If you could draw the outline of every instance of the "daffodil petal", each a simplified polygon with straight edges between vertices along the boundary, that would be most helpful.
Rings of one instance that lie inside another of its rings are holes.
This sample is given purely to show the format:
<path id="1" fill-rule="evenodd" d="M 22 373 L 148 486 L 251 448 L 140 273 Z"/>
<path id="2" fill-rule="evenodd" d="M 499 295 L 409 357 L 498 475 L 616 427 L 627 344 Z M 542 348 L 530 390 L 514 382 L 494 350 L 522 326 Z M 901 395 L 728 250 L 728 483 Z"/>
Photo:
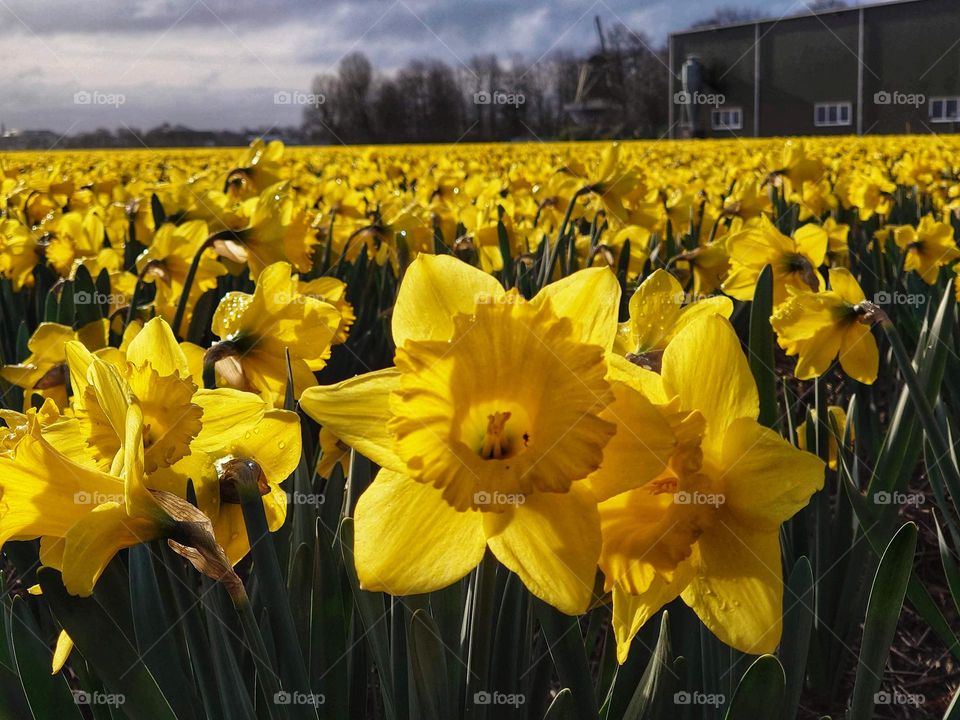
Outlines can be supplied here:
<path id="1" fill-rule="evenodd" d="M 190 371 L 185 354 L 175 338 L 171 329 L 163 319 L 156 317 L 147 322 L 142 329 L 129 344 L 126 350 L 126 359 L 137 367 L 149 363 L 161 377 L 176 373 L 185 378 L 190 376 Z"/>
<path id="2" fill-rule="evenodd" d="M 678 395 L 683 410 L 699 410 L 707 420 L 705 443 L 719 449 L 727 426 L 737 418 L 744 417 L 756 419 L 759 413 L 759 399 L 756 384 L 737 336 L 729 321 L 713 314 L 699 319 L 677 335 L 664 351 L 662 373 L 663 382 L 668 394 Z"/>
<path id="3" fill-rule="evenodd" d="M 100 505 L 73 526 L 66 534 L 63 561 L 63 581 L 68 593 L 85 597 L 90 595 L 98 579 L 116 553 L 125 548 L 160 537 L 160 527 L 145 518 L 130 517 L 120 503 L 111 502 Z"/>
<path id="4" fill-rule="evenodd" d="M 680 315 L 685 295 L 682 286 L 671 274 L 661 269 L 657 269 L 639 286 L 629 302 L 631 336 L 636 345 L 629 352 L 640 353 L 661 347 L 666 343 L 662 342 L 672 331 Z"/>
<path id="5" fill-rule="evenodd" d="M 773 431 L 750 419 L 739 419 L 729 426 L 724 443 L 722 457 L 724 497 L 724 510 L 735 515 L 738 521 L 748 527 L 776 532 L 783 523 L 808 504 L 813 493 L 822 488 L 824 481 L 824 462 L 814 455 L 797 449 Z"/>
<path id="6" fill-rule="evenodd" d="M 639 631 L 662 607 L 678 597 L 683 589 L 693 577 L 692 563 L 684 562 L 679 566 L 671 582 L 657 574 L 646 592 L 636 595 L 631 594 L 616 584 L 612 590 L 613 610 L 612 621 L 617 647 L 617 659 L 620 664 L 626 662 L 633 639 Z"/>
<path id="7" fill-rule="evenodd" d="M 805 351 L 799 355 L 795 372 L 796 378 L 805 380 L 818 377 L 827 372 L 839 352 L 843 336 L 841 332 L 832 326 L 826 326 L 814 335 L 814 341 L 805 344 Z"/>
<path id="8" fill-rule="evenodd" d="M 677 333 L 701 317 L 708 315 L 717 315 L 729 319 L 733 311 L 733 303 L 728 297 L 716 296 L 697 300 L 683 308 L 669 337 L 673 337 Z"/>
<path id="9" fill-rule="evenodd" d="M 582 614 L 587 609 L 592 597 L 601 542 L 599 520 L 595 497 L 582 483 L 574 483 L 567 493 L 534 492 L 526 496 L 523 503 L 509 506 L 502 512 L 484 512 L 484 527 L 490 549 L 501 563 L 519 576 L 531 593 L 568 615 Z"/>
<path id="10" fill-rule="evenodd" d="M 801 227 L 794 232 L 794 240 L 800 252 L 808 257 L 815 269 L 823 264 L 828 245 L 828 236 L 826 231 L 818 225 L 810 223 Z"/>
<path id="11" fill-rule="evenodd" d="M 471 313 L 477 303 L 492 302 L 504 297 L 505 293 L 499 282 L 491 275 L 448 255 L 432 255 L 420 254 L 409 267 L 398 292 L 392 318 L 392 331 L 395 344 L 400 347 L 408 340 L 448 340 L 454 333 L 453 316 L 458 313 Z"/>
<path id="12" fill-rule="evenodd" d="M 641 486 L 661 473 L 675 446 L 675 438 L 667 421 L 654 405 L 635 389 L 624 383 L 613 383 L 614 401 L 600 414 L 601 418 L 617 424 L 617 431 L 604 448 L 601 466 L 588 477 L 590 487 L 599 502 L 621 493 Z"/>
<path id="13" fill-rule="evenodd" d="M 719 519 L 700 536 L 697 575 L 680 595 L 696 613 L 706 627 L 724 643 L 742 652 L 753 654 L 773 653 L 779 643 L 782 632 L 783 585 L 779 539 L 779 532 L 766 529 L 760 530 Z"/>
<path id="14" fill-rule="evenodd" d="M 75 644 L 65 630 L 61 630 L 58 636 L 52 659 L 51 674 L 56 674 L 61 671 L 69 656 Z"/>
<path id="15" fill-rule="evenodd" d="M 344 442 L 380 466 L 398 472 L 404 472 L 407 464 L 394 453 L 395 437 L 385 428 L 391 416 L 389 401 L 390 394 L 399 387 L 400 374 L 394 369 L 389 368 L 358 376 L 334 385 L 313 387 L 305 391 L 300 399 L 300 405 L 309 416 L 331 431 Z"/>
<path id="16" fill-rule="evenodd" d="M 18 444 L 12 457 L 0 457 L 0 537 L 0 545 L 11 539 L 28 539 L 43 535 L 62 536 L 81 518 L 90 511 L 90 502 L 97 498 L 123 499 L 123 485 L 116 478 L 92 468 L 77 464 L 55 450 L 46 440 L 26 435 Z"/>
<path id="17" fill-rule="evenodd" d="M 301 453 L 301 440 L 299 416 L 295 412 L 283 410 L 271 409 L 263 417 L 261 421 L 235 438 L 229 447 L 235 457 L 249 458 L 255 460 L 261 468 L 270 483 L 280 483 L 287 479 L 297 467 Z"/>
<path id="18" fill-rule="evenodd" d="M 850 271 L 845 268 L 832 268 L 829 270 L 830 288 L 835 292 L 845 301 L 851 305 L 855 305 L 864 301 L 865 297 L 864 292 Z"/>
<path id="19" fill-rule="evenodd" d="M 843 370 L 851 377 L 864 384 L 871 384 L 876 380 L 879 367 L 879 353 L 877 343 L 869 326 L 856 323 L 846 329 L 840 345 L 839 358 Z"/>
<path id="20" fill-rule="evenodd" d="M 193 402 L 202 408 L 202 429 L 192 443 L 193 448 L 209 452 L 228 447 L 238 434 L 244 432 L 262 419 L 266 411 L 272 407 L 258 395 L 230 388 L 198 389 L 193 398 Z"/>
<path id="21" fill-rule="evenodd" d="M 481 515 L 477 510 L 457 511 L 443 499 L 441 491 L 429 485 L 418 482 L 404 475 L 384 469 L 380 471 L 374 481 L 360 497 L 355 512 L 355 566 L 363 589 L 387 592 L 394 595 L 420 594 L 440 589 L 454 583 L 472 570 L 482 559 L 486 546 Z"/>
<path id="22" fill-rule="evenodd" d="M 601 346 L 607 350 L 611 350 L 616 337 L 620 297 L 620 285 L 612 271 L 605 267 L 583 269 L 548 285 L 530 301 L 537 305 L 548 298 L 557 316 L 570 318 L 582 342 Z"/>
<path id="23" fill-rule="evenodd" d="M 661 375 L 645 368 L 641 367 L 618 355 L 611 354 L 607 356 L 608 368 L 608 380 L 626 383 L 635 389 L 652 402 L 658 405 L 663 405 L 669 402 L 671 398 L 665 389 Z"/>

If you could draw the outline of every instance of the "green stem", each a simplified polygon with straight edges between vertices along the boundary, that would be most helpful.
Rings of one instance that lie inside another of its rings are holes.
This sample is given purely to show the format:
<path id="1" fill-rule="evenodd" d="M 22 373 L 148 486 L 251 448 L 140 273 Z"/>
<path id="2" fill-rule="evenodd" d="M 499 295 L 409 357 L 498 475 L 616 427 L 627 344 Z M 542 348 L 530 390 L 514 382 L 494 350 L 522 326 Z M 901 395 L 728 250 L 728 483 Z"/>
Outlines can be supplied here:
<path id="1" fill-rule="evenodd" d="M 267 522 L 262 499 L 257 483 L 238 480 L 237 486 L 243 515 L 254 563 L 254 568 L 264 600 L 269 610 L 270 621 L 276 638 L 285 690 L 309 693 L 311 689 L 301 649 L 300 641 L 293 618 L 284 580 Z M 309 713 L 306 707 L 293 708 L 298 716 L 315 717 L 315 713 Z"/>
<path id="2" fill-rule="evenodd" d="M 493 689 L 488 687 L 490 675 L 490 658 L 491 642 L 494 631 L 494 621 L 497 561 L 488 549 L 476 572 L 473 580 L 472 605 L 470 609 L 470 637 L 467 662 L 467 675 L 465 705 L 465 716 L 477 720 L 481 720 L 487 717 L 487 705 L 474 704 L 474 695 L 478 692 L 489 692 Z"/>
<path id="3" fill-rule="evenodd" d="M 135 317 L 136 310 L 140 292 L 144 282 L 144 278 L 156 261 L 150 261 L 145 264 L 142 270 L 138 273 L 136 283 L 133 290 L 124 326 L 126 328 L 131 324 Z"/>
<path id="4" fill-rule="evenodd" d="M 180 330 L 194 280 L 204 253 L 212 246 L 218 235 L 212 235 L 203 242 L 194 256 L 185 279 L 181 295 L 178 302 L 172 328 L 174 335 L 178 341 L 182 339 Z"/>
<path id="5" fill-rule="evenodd" d="M 540 288 L 544 287 L 548 284 L 553 272 L 559 250 L 560 244 L 566 232 L 572 212 L 578 199 L 584 195 L 592 191 L 591 186 L 585 186 L 574 193 L 569 202 L 556 239 L 554 246 L 549 249 L 549 254 L 541 281 Z"/>
<path id="6" fill-rule="evenodd" d="M 283 720 L 284 716 L 277 701 L 280 690 L 276 674 L 267 661 L 268 652 L 248 598 L 244 596 L 234 601 L 234 605 L 238 613 L 244 633 L 245 640 L 251 646 L 251 651 L 266 698 L 267 710 L 271 720 Z"/>
<path id="7" fill-rule="evenodd" d="M 325 274 L 329 268 L 332 253 L 333 235 L 333 231 L 335 216 L 335 212 L 332 212 L 328 228 L 327 241 L 325 245 L 324 252 L 322 259 L 321 270 L 321 275 Z"/>

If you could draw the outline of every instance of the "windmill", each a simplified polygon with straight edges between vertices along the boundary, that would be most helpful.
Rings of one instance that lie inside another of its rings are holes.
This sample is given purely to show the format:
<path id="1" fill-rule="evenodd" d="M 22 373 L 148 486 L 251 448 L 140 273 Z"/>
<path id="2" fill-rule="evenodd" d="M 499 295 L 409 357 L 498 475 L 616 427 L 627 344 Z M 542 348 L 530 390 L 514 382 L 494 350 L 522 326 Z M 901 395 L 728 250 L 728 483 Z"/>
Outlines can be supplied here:
<path id="1" fill-rule="evenodd" d="M 599 51 L 591 55 L 580 67 L 576 95 L 572 102 L 565 104 L 564 109 L 572 119 L 576 125 L 590 129 L 594 134 L 617 132 L 622 124 L 625 103 L 623 59 L 620 52 L 608 50 L 600 19 L 596 15 L 595 25 L 599 40 Z"/>

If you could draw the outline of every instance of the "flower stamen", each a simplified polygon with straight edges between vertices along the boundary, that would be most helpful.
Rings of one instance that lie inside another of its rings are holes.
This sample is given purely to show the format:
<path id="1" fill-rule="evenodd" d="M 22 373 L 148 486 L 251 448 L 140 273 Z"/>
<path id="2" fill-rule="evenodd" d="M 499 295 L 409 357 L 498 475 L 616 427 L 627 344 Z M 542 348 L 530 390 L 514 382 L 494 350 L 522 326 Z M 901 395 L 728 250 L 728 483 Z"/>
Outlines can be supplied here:
<path id="1" fill-rule="evenodd" d="M 509 450 L 509 444 L 508 440 L 504 435 L 504 429 L 507 421 L 511 416 L 511 412 L 496 412 L 488 416 L 488 423 L 486 432 L 480 454 L 485 459 L 500 459 L 506 455 Z"/>

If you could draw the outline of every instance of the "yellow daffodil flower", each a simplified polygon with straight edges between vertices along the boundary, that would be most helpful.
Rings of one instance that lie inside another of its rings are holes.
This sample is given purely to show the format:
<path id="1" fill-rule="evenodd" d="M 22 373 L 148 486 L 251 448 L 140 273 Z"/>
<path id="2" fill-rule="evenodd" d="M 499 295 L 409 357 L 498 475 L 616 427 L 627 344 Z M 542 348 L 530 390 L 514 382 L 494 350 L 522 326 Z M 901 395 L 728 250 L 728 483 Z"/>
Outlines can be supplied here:
<path id="1" fill-rule="evenodd" d="M 340 327 L 342 316 L 334 305 L 300 293 L 290 265 L 282 261 L 267 267 L 260 276 L 253 294 L 230 292 L 225 295 L 214 314 L 212 330 L 221 340 L 207 352 L 208 361 L 214 363 L 218 374 L 218 384 L 259 393 L 266 401 L 278 406 L 282 405 L 287 381 L 287 367 L 285 351 L 289 349 L 296 395 L 316 383 L 313 373 L 323 368 L 329 355 L 332 343 Z"/>
<path id="2" fill-rule="evenodd" d="M 930 215 L 923 216 L 916 228 L 910 225 L 896 227 L 893 232 L 895 244 L 904 252 L 904 271 L 915 271 L 929 285 L 936 283 L 940 268 L 957 260 L 960 254 L 954 235 L 953 227 L 947 223 L 938 222 Z"/>
<path id="3" fill-rule="evenodd" d="M 828 235 L 820 226 L 813 224 L 804 225 L 797 229 L 792 238 L 782 234 L 766 216 L 761 216 L 756 223 L 733 235 L 726 241 L 730 257 L 731 269 L 722 286 L 723 291 L 738 300 L 749 301 L 753 299 L 757 280 L 764 266 L 771 265 L 773 272 L 775 306 L 787 298 L 787 287 L 800 291 L 817 291 L 822 285 L 822 279 L 817 270 L 824 262 L 828 244 Z"/>
<path id="4" fill-rule="evenodd" d="M 494 278 L 451 257 L 422 255 L 409 266 L 393 312 L 393 335 L 397 346 L 396 367 L 363 375 L 332 386 L 312 388 L 300 398 L 303 409 L 326 428 L 383 468 L 357 504 L 355 562 L 362 587 L 400 595 L 422 593 L 442 588 L 464 576 L 479 563 L 487 548 L 535 594 L 568 614 L 583 613 L 591 598 L 600 538 L 595 498 L 583 480 L 599 469 L 606 446 L 617 429 L 616 419 L 604 414 L 614 400 L 603 362 L 616 334 L 619 287 L 607 269 L 584 270 L 548 286 L 531 301 L 504 290 Z"/>
<path id="5" fill-rule="evenodd" d="M 351 327 L 356 318 L 353 307 L 347 299 L 347 284 L 340 280 L 332 277 L 321 277 L 307 281 L 299 280 L 297 288 L 301 295 L 315 298 L 334 306 L 340 312 L 340 320 L 338 328 L 332 341 L 334 345 L 346 342 Z"/>
<path id="6" fill-rule="evenodd" d="M 221 479 L 223 464 L 232 460 L 255 461 L 263 474 L 263 503 L 270 530 L 280 528 L 286 516 L 287 497 L 279 485 L 295 470 L 302 449 L 297 413 L 275 409 L 256 394 L 226 388 L 213 390 L 197 389 L 200 370 L 192 367 L 183 345 L 177 343 L 167 322 L 154 317 L 129 341 L 123 353 L 100 354 L 112 364 L 122 393 L 137 398 L 144 420 L 143 437 L 144 451 L 143 460 L 150 488 L 185 498 L 188 481 L 192 481 L 200 510 L 211 520 L 213 534 L 232 564 L 238 561 L 250 549 L 240 507 L 235 500 L 223 502 Z M 95 389 L 83 380 L 93 363 L 102 361 L 76 343 L 70 343 L 66 351 L 75 392 L 74 413 L 92 456 L 102 468 L 109 468 L 123 441 L 110 421 L 111 408 L 102 405 Z"/>
<path id="7" fill-rule="evenodd" d="M 26 344 L 31 353 L 22 363 L 4 366 L 0 371 L 1 378 L 24 389 L 24 409 L 30 407 L 33 394 L 54 399 L 59 407 L 67 407 L 66 366 L 66 343 L 76 339 L 94 351 L 107 346 L 107 320 L 93 322 L 77 331 L 67 326 L 54 323 L 41 323 Z"/>
<path id="8" fill-rule="evenodd" d="M 175 523 L 146 488 L 143 458 L 143 415 L 135 398 L 123 396 L 113 368 L 94 358 L 86 379 L 101 405 L 110 408 L 111 420 L 123 435 L 123 441 L 107 472 L 77 463 L 55 448 L 40 432 L 39 424 L 17 444 L 12 456 L 0 456 L 0 545 L 8 541 L 42 537 L 41 558 L 42 564 L 62 570 L 64 583 L 70 593 L 86 596 L 90 594 L 98 578 L 114 555 L 121 549 L 171 534 Z"/>
<path id="9" fill-rule="evenodd" d="M 795 374 L 798 379 L 808 380 L 823 375 L 837 356 L 845 373 L 860 382 L 871 385 L 877 377 L 879 362 L 878 347 L 869 325 L 862 322 L 858 306 L 865 301 L 864 293 L 851 273 L 846 268 L 833 268 L 829 270 L 830 289 L 816 293 L 798 293 L 776 308 L 771 318 L 771 324 L 776 332 L 779 345 L 790 355 L 799 355 Z"/>
<path id="10" fill-rule="evenodd" d="M 12 281 L 13 291 L 19 291 L 25 287 L 32 286 L 34 282 L 33 271 L 39 260 L 37 253 L 37 243 L 27 228 L 15 220 L 3 219 L 0 223 L 0 275 Z"/>
<path id="11" fill-rule="evenodd" d="M 678 281 L 666 271 L 658 268 L 639 286 L 629 302 L 630 319 L 619 325 L 615 350 L 642 364 L 659 365 L 659 356 L 672 338 L 695 319 L 704 315 L 716 314 L 728 319 L 733 311 L 733 302 L 728 298 L 720 296 L 698 299 L 687 304 L 687 295 Z"/>
<path id="12" fill-rule="evenodd" d="M 599 504 L 604 542 L 600 562 L 613 597 L 613 619 L 619 662 L 625 662 L 635 632 L 665 604 L 679 595 L 721 641 L 746 653 L 772 652 L 779 642 L 782 628 L 782 580 L 779 537 L 779 526 L 805 505 L 824 480 L 822 461 L 797 449 L 757 422 L 759 403 L 755 382 L 734 330 L 724 318 L 714 315 L 699 318 L 676 336 L 664 352 L 661 376 L 635 367 L 650 397 L 666 404 L 673 403 L 686 416 L 677 426 L 678 446 L 663 474 L 641 487 L 615 496 Z"/>

